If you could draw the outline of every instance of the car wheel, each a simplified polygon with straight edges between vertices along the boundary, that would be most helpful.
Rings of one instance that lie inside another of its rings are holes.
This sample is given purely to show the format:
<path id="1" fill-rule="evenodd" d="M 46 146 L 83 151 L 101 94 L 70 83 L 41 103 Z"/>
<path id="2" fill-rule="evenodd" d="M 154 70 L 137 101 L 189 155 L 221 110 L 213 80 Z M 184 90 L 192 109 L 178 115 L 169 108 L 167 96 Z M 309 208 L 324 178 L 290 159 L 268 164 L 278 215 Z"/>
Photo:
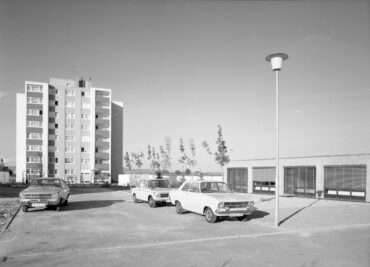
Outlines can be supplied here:
<path id="1" fill-rule="evenodd" d="M 176 212 L 179 214 L 183 214 L 184 213 L 184 209 L 182 207 L 181 203 L 178 201 L 177 200 L 175 204 Z"/>
<path id="2" fill-rule="evenodd" d="M 236 218 L 240 221 L 244 221 L 248 220 L 248 216 L 246 215 L 244 215 Z"/>
<path id="3" fill-rule="evenodd" d="M 213 213 L 212 209 L 208 208 L 206 208 L 204 214 L 207 222 L 210 223 L 215 223 L 217 220 L 217 216 Z"/>
<path id="4" fill-rule="evenodd" d="M 150 196 L 148 202 L 150 207 L 152 208 L 156 207 L 156 203 L 154 199 Z"/>
<path id="5" fill-rule="evenodd" d="M 134 203 L 138 203 L 138 199 L 136 198 L 136 194 L 132 194 L 134 195 L 131 197 L 133 197 L 133 201 Z"/>
<path id="6" fill-rule="evenodd" d="M 23 212 L 27 212 L 28 210 L 28 206 L 24 205 L 22 207 Z"/>
<path id="7" fill-rule="evenodd" d="M 63 200 L 61 199 L 59 204 L 57 205 L 55 209 L 57 212 L 61 211 L 61 207 L 62 207 Z"/>
<path id="8" fill-rule="evenodd" d="M 69 194 L 63 204 L 64 206 L 68 206 L 68 202 Z"/>

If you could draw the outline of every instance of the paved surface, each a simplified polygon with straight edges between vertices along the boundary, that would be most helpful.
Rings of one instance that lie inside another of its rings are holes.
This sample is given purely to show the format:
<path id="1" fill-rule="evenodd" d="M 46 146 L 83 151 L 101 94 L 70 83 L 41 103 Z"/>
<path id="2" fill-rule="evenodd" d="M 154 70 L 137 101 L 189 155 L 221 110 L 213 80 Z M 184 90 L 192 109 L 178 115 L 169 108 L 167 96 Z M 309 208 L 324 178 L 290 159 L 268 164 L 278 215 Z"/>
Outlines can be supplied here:
<path id="1" fill-rule="evenodd" d="M 72 195 L 69 206 L 59 213 L 52 210 L 44 210 L 25 213 L 20 212 L 0 241 L 0 265 L 5 266 L 175 266 L 334 266 L 370 266 L 370 203 L 360 203 L 297 198 L 280 198 L 280 226 L 278 230 L 273 227 L 274 216 L 273 212 L 274 204 L 273 196 L 261 195 L 253 195 L 258 209 L 251 220 L 242 223 L 232 218 L 215 224 L 208 224 L 202 216 L 190 213 L 177 215 L 173 206 L 151 208 L 145 203 L 133 203 L 127 191 Z"/>

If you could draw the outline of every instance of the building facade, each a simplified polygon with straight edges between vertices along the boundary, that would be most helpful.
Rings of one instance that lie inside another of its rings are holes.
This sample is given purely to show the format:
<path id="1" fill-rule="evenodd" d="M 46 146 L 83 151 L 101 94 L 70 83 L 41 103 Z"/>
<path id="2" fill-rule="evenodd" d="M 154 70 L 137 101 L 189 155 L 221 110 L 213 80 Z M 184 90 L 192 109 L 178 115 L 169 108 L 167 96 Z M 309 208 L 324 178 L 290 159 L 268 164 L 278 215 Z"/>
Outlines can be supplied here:
<path id="1" fill-rule="evenodd" d="M 112 161 L 112 155 L 122 155 L 123 149 L 123 130 L 113 135 L 112 128 L 123 129 L 123 103 L 112 101 L 112 93 L 110 89 L 92 87 L 91 82 L 81 79 L 77 81 L 51 78 L 48 83 L 25 81 L 25 94 L 17 94 L 17 182 L 24 182 L 35 177 L 43 176 L 64 178 L 68 183 L 98 183 L 111 182 L 117 180 L 112 174 L 117 175 L 122 171 L 122 162 Z M 114 106 L 114 114 L 119 113 L 119 117 L 111 114 Z"/>
<path id="2" fill-rule="evenodd" d="M 353 155 L 342 155 L 301 157 L 281 158 L 279 161 L 279 194 L 288 196 L 293 195 L 309 197 L 364 201 L 370 202 L 370 154 L 357 154 Z M 225 169 L 224 181 L 229 185 L 232 190 L 251 193 L 275 193 L 275 169 L 276 163 L 275 159 L 252 159 L 250 160 L 231 161 Z"/>

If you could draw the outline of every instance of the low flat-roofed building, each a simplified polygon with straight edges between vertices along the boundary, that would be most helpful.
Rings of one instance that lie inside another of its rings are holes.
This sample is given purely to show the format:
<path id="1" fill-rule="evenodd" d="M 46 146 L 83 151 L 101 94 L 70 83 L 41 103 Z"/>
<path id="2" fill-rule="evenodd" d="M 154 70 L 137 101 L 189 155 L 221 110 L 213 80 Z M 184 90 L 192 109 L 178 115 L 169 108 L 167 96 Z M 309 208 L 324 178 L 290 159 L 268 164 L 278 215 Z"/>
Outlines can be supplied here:
<path id="1" fill-rule="evenodd" d="M 339 155 L 296 157 L 288 157 L 280 158 L 279 163 L 279 194 L 287 196 L 294 195 L 298 196 L 322 198 L 364 201 L 370 202 L 370 154 L 354 154 L 350 155 Z M 275 178 L 276 158 L 269 158 L 267 159 L 260 159 L 238 160 L 232 161 L 226 166 L 223 179 L 229 185 L 231 189 L 239 192 L 256 193 L 275 193 Z"/>

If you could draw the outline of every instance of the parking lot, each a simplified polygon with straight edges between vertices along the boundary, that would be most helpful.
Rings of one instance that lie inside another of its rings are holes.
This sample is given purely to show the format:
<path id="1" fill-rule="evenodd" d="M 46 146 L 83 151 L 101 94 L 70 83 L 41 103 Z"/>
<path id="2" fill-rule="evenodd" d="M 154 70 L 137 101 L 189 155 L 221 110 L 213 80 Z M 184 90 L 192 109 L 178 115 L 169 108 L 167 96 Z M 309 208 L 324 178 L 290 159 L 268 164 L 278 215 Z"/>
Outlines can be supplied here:
<path id="1" fill-rule="evenodd" d="M 278 230 L 273 227 L 274 212 L 273 214 L 274 201 L 273 196 L 263 195 L 253 195 L 258 210 L 249 221 L 241 222 L 235 219 L 229 219 L 213 224 L 206 223 L 204 217 L 190 213 L 177 215 L 173 206 L 151 208 L 145 203 L 133 203 L 128 191 L 109 191 L 71 195 L 69 206 L 63 208 L 61 212 L 50 209 L 25 213 L 19 212 L 10 227 L 1 238 L 0 245 L 3 266 L 231 266 L 369 266 L 370 236 L 370 205 L 366 203 L 336 201 L 296 198 L 280 198 L 280 217 L 281 225 Z"/>

